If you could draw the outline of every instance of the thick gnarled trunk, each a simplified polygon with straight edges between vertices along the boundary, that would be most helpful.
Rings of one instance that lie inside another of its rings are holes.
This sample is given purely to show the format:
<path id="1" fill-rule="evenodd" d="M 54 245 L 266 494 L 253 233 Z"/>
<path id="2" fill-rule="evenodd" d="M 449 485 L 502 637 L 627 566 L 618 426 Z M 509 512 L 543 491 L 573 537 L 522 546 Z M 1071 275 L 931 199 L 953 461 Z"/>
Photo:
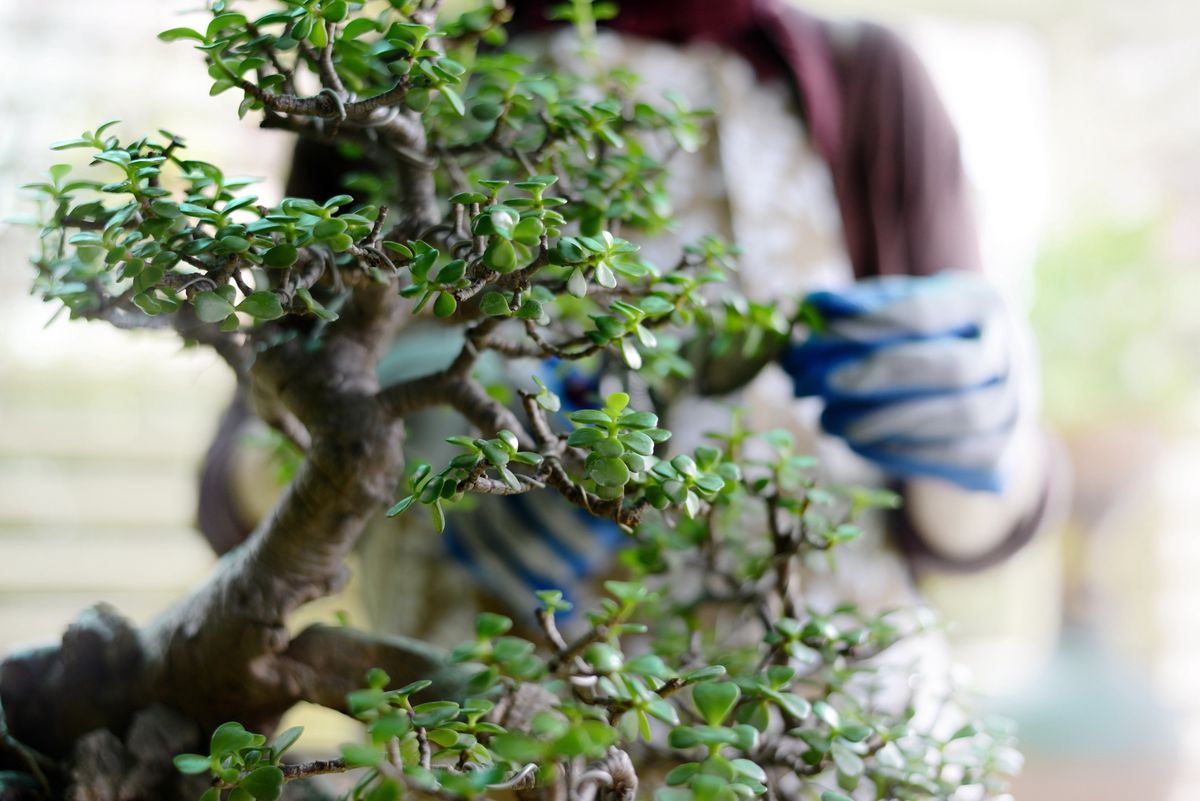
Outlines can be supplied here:
<path id="1" fill-rule="evenodd" d="M 173 771 L 171 756 L 186 751 L 205 751 L 208 733 L 223 721 L 236 720 L 254 730 L 269 731 L 289 708 L 302 699 L 342 709 L 346 694 L 370 667 L 381 666 L 397 679 L 439 678 L 443 655 L 423 643 L 396 637 L 379 638 L 346 629 L 315 626 L 292 638 L 287 619 L 298 606 L 336 591 L 345 582 L 345 558 L 373 514 L 392 499 L 403 470 L 404 417 L 413 411 L 446 399 L 445 382 L 422 379 L 380 394 L 376 373 L 379 357 L 392 341 L 403 307 L 394 283 L 361 282 L 317 346 L 305 333 L 267 327 L 258 342 L 277 341 L 253 355 L 245 345 L 228 359 L 270 418 L 287 421 L 287 431 L 303 433 L 309 444 L 306 460 L 272 511 L 246 542 L 223 556 L 205 585 L 140 630 L 106 604 L 85 611 L 57 644 L 10 655 L 0 665 L 0 699 L 6 719 L 0 770 L 8 763 L 38 778 L 42 794 L 127 801 L 197 796 L 204 786 Z M 410 166 L 401 172 L 409 199 L 402 227 L 419 230 L 437 220 L 430 170 Z M 200 328 L 181 321 L 177 327 L 184 336 Z M 9 792 L 0 783 L 0 800 Z"/>

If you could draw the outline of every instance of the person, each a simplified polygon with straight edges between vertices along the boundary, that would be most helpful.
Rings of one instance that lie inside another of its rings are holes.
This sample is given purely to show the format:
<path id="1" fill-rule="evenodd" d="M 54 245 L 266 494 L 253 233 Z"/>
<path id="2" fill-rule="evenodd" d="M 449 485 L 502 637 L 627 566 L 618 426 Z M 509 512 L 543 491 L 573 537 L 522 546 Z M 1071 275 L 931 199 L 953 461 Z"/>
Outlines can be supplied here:
<path id="1" fill-rule="evenodd" d="M 695 106 L 715 109 L 705 146 L 670 163 L 678 229 L 644 244 L 648 259 L 669 262 L 681 243 L 715 231 L 743 247 L 738 280 L 745 295 L 793 309 L 803 300 L 820 314 L 825 328 L 788 349 L 738 395 L 749 428 L 786 428 L 820 458 L 828 477 L 838 482 L 894 486 L 905 498 L 903 509 L 866 523 L 867 535 L 851 546 L 839 573 L 806 577 L 806 599 L 817 605 L 851 600 L 871 610 L 915 601 L 914 568 L 977 569 L 1008 556 L 1033 536 L 1048 504 L 1050 471 L 1037 419 L 1035 360 L 998 294 L 980 275 L 980 256 L 956 134 L 918 58 L 895 34 L 875 24 L 825 22 L 779 0 L 647 0 L 624 4 L 595 41 L 596 58 L 642 76 L 645 96 L 677 90 Z M 362 572 L 374 621 L 383 629 L 449 643 L 463 635 L 477 611 L 490 608 L 521 618 L 533 610 L 534 590 L 556 586 L 585 599 L 622 539 L 611 528 L 548 494 L 478 500 L 474 508 L 451 514 L 446 536 L 397 536 L 383 525 L 365 539 Z M 380 370 L 393 381 L 436 368 L 456 350 L 454 338 L 413 327 Z M 575 49 L 546 19 L 547 2 L 514 2 L 513 29 L 551 62 L 568 66 Z M 699 433 L 727 422 L 727 402 L 689 395 L 668 412 L 675 451 L 697 444 Z M 329 174 L 301 145 L 288 193 L 309 191 Z M 412 427 L 436 438 L 459 431 L 439 410 Z M 394 580 L 396 565 L 437 565 Z M 437 458 L 432 442 L 416 441 L 409 449 Z"/>

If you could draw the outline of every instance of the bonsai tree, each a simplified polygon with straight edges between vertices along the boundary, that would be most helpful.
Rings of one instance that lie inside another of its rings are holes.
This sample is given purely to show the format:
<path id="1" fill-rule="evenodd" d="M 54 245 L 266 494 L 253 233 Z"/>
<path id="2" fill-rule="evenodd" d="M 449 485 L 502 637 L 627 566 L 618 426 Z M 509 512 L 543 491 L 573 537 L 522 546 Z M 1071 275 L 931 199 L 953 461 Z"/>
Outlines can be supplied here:
<path id="1" fill-rule="evenodd" d="M 775 309 L 709 290 L 735 263 L 736 248 L 710 237 L 686 249 L 673 264 L 648 264 L 635 242 L 670 222 L 663 154 L 697 145 L 704 113 L 671 99 L 657 105 L 630 101 L 637 76 L 590 67 L 581 75 L 551 70 L 505 47 L 508 12 L 500 0 L 441 16 L 436 0 L 281 0 L 272 8 L 215 0 L 205 27 L 168 29 L 159 38 L 194 45 L 208 64 L 213 93 L 241 92 L 241 111 L 269 126 L 335 145 L 359 159 L 351 194 L 260 201 L 246 181 L 192 156 L 179 134 L 124 137 L 112 121 L 52 147 L 85 152 L 86 168 L 57 164 L 35 190 L 44 211 L 34 291 L 75 318 L 165 331 L 221 354 L 266 420 L 301 453 L 303 460 L 272 511 L 190 596 L 141 629 L 105 605 L 85 611 L 57 645 L 10 655 L 0 668 L 6 791 L 26 797 L 276 799 L 294 779 L 349 772 L 348 796 L 383 801 L 409 793 L 456 799 L 516 792 L 521 798 L 728 801 L 753 798 L 930 798 L 995 797 L 1018 760 L 1006 727 L 973 723 L 948 699 L 946 716 L 922 722 L 911 698 L 880 700 L 878 654 L 933 624 L 924 610 L 809 609 L 799 582 L 799 564 L 856 537 L 862 511 L 896 501 L 888 492 L 819 487 L 814 464 L 781 432 L 724 431 L 691 452 L 676 452 L 656 413 L 616 391 L 597 407 L 565 412 L 551 386 L 529 382 L 507 404 L 473 372 L 480 357 L 552 359 L 643 379 L 661 401 L 686 384 L 725 391 L 747 380 L 803 327 Z M 575 636 L 561 634 L 555 616 L 568 606 L 559 591 L 541 592 L 540 634 L 520 638 L 507 616 L 482 614 L 473 639 L 450 654 L 412 640 L 327 624 L 289 633 L 290 613 L 342 585 L 347 553 L 375 514 L 430 515 L 437 529 L 468 495 L 551 492 L 626 531 L 625 572 Z M 464 329 L 462 350 L 446 368 L 416 379 L 381 387 L 379 359 L 420 315 Z M 363 737 L 329 761 L 289 762 L 299 731 L 273 732 L 281 716 L 300 700 L 346 711 L 364 722 Z M 450 440 L 460 451 L 446 464 L 404 464 L 405 419 L 438 405 L 456 410 L 472 427 Z M 608 5 L 574 0 L 555 12 L 575 24 L 583 52 Z"/>

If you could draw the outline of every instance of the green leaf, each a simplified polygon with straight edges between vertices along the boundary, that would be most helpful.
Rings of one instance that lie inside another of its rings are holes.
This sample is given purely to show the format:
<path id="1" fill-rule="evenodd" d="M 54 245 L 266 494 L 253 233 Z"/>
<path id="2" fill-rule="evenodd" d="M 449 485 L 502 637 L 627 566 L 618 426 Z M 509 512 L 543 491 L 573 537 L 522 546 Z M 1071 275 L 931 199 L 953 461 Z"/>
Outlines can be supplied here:
<path id="1" fill-rule="evenodd" d="M 646 711 L 656 718 L 673 726 L 679 725 L 680 721 L 678 713 L 674 706 L 666 699 L 658 697 L 651 697 L 646 703 Z"/>
<path id="2" fill-rule="evenodd" d="M 868 726 L 860 724 L 848 724 L 839 728 L 837 735 L 851 742 L 860 742 L 866 739 L 872 733 L 872 729 Z"/>
<path id="3" fill-rule="evenodd" d="M 345 744 L 340 747 L 342 755 L 348 765 L 355 766 L 375 766 L 380 764 L 385 757 L 384 749 L 380 746 L 361 744 Z"/>
<path id="4" fill-rule="evenodd" d="M 691 477 L 696 475 L 697 471 L 694 460 L 688 454 L 679 454 L 671 459 L 671 464 L 681 475 Z"/>
<path id="5" fill-rule="evenodd" d="M 187 774 L 200 774 L 209 772 L 212 766 L 211 757 L 195 754 L 186 753 L 175 756 L 173 760 L 176 769 L 182 773 Z"/>
<path id="6" fill-rule="evenodd" d="M 387 249 L 399 254 L 404 260 L 412 259 L 414 255 L 413 251 L 408 247 L 400 242 L 390 241 L 383 241 L 383 246 Z"/>
<path id="7" fill-rule="evenodd" d="M 379 25 L 372 19 L 365 17 L 358 17 L 346 24 L 342 33 L 343 38 L 348 39 L 354 39 L 368 32 L 375 32 L 379 30 Z"/>
<path id="8" fill-rule="evenodd" d="M 854 801 L 849 797 L 840 793 L 831 791 L 827 791 L 822 793 L 819 801 Z"/>
<path id="9" fill-rule="evenodd" d="M 328 42 L 328 38 L 326 29 L 323 23 L 318 20 L 312 25 L 307 37 L 308 41 L 315 47 L 319 49 L 324 48 Z"/>
<path id="10" fill-rule="evenodd" d="M 628 339 L 622 339 L 620 342 L 620 349 L 622 357 L 627 366 L 632 370 L 638 370 L 642 368 L 643 360 L 633 341 Z"/>
<path id="11" fill-rule="evenodd" d="M 834 742 L 831 751 L 834 763 L 839 773 L 849 777 L 856 777 L 861 776 L 865 769 L 865 763 L 861 757 L 839 742 Z"/>
<path id="12" fill-rule="evenodd" d="M 511 242 L 502 238 L 495 238 L 488 246 L 483 255 L 483 261 L 491 269 L 498 273 L 505 274 L 513 271 L 517 264 L 516 252 Z"/>
<path id="13" fill-rule="evenodd" d="M 598 485 L 608 487 L 622 487 L 630 480 L 631 474 L 627 465 L 618 457 L 606 457 L 595 460 L 587 473 Z"/>
<path id="14" fill-rule="evenodd" d="M 476 635 L 481 638 L 491 638 L 503 634 L 512 628 L 513 622 L 509 617 L 493 613 L 485 612 L 479 615 L 476 620 Z"/>
<path id="15" fill-rule="evenodd" d="M 413 725 L 429 728 L 442 725 L 456 718 L 460 708 L 457 703 L 449 701 L 435 701 L 418 705 L 413 708 Z"/>
<path id="16" fill-rule="evenodd" d="M 668 737 L 668 743 L 674 748 L 689 748 L 699 745 L 733 745 L 738 741 L 738 735 L 731 729 L 715 726 L 682 726 L 672 730 Z"/>
<path id="17" fill-rule="evenodd" d="M 432 685 L 432 680 L 422 679 L 410 683 L 396 690 L 397 694 L 404 696 L 412 695 L 426 689 Z"/>
<path id="18" fill-rule="evenodd" d="M 759 733 L 754 727 L 746 724 L 733 725 L 734 741 L 735 746 L 744 752 L 749 752 L 753 751 L 757 748 Z"/>
<path id="19" fill-rule="evenodd" d="M 157 216 L 169 219 L 173 219 L 180 216 L 181 212 L 176 204 L 172 202 L 164 200 L 159 200 L 151 202 L 150 207 L 151 212 Z"/>
<path id="20" fill-rule="evenodd" d="M 552 749 L 554 753 L 566 756 L 588 755 L 595 758 L 601 756 L 607 747 L 616 739 L 617 733 L 611 726 L 596 720 L 586 720 L 572 726 L 557 740 L 553 744 Z"/>
<path id="21" fill-rule="evenodd" d="M 978 728 L 972 723 L 968 723 L 957 730 L 950 736 L 949 741 L 975 736 L 978 732 Z M 843 729 L 841 734 L 849 739 L 853 739 Z"/>
<path id="22" fill-rule="evenodd" d="M 331 219 L 320 222 L 312 228 L 313 236 L 319 239 L 328 239 L 345 232 L 348 226 L 344 220 L 338 219 Z"/>
<path id="23" fill-rule="evenodd" d="M 272 757 L 276 760 L 296 743 L 304 730 L 304 726 L 295 726 L 285 730 L 278 735 L 271 744 Z"/>
<path id="24" fill-rule="evenodd" d="M 391 677 L 387 672 L 380 668 L 370 668 L 367 672 L 365 677 L 368 687 L 376 689 L 384 689 L 391 681 Z"/>
<path id="25" fill-rule="evenodd" d="M 241 723 L 234 722 L 227 722 L 219 726 L 213 733 L 210 744 L 210 753 L 215 756 L 227 755 L 254 744 L 255 740 L 255 735 L 245 730 Z"/>
<path id="26" fill-rule="evenodd" d="M 273 292 L 262 290 L 253 292 L 237 305 L 236 309 L 260 320 L 273 320 L 284 316 L 284 311 L 277 297 Z"/>
<path id="27" fill-rule="evenodd" d="M 791 715 L 798 719 L 803 719 L 807 717 L 811 710 L 811 705 L 808 700 L 800 696 L 790 693 L 781 693 L 773 697 L 773 700 L 783 709 Z"/>
<path id="28" fill-rule="evenodd" d="M 737 685 L 732 682 L 713 682 L 695 685 L 692 690 L 693 699 L 699 711 L 709 725 L 718 726 L 724 721 L 740 697 L 740 691 Z"/>
<path id="29" fill-rule="evenodd" d="M 437 296 L 433 308 L 435 316 L 442 318 L 449 317 L 454 314 L 457 309 L 457 302 L 452 294 L 445 292 L 440 292 Z"/>
<path id="30" fill-rule="evenodd" d="M 640 431 L 630 431 L 621 435 L 619 439 L 624 446 L 637 453 L 646 456 L 652 455 L 654 448 L 654 442 L 647 435 Z"/>
<path id="31" fill-rule="evenodd" d="M 647 653 L 633 658 L 625 665 L 624 672 L 661 679 L 668 679 L 674 674 L 657 654 Z"/>
<path id="32" fill-rule="evenodd" d="M 654 801 L 695 801 L 695 797 L 690 790 L 677 787 L 662 787 L 655 790 Z"/>
<path id="33" fill-rule="evenodd" d="M 409 495 L 401 500 L 387 511 L 386 516 L 391 517 L 398 516 L 408 509 L 418 498 L 414 495 Z"/>
<path id="34" fill-rule="evenodd" d="M 514 227 L 513 238 L 517 241 L 525 245 L 532 246 L 538 244 L 545 229 L 543 223 L 535 217 L 528 217 L 523 219 Z"/>
<path id="35" fill-rule="evenodd" d="M 220 215 L 210 208 L 196 204 L 185 202 L 179 204 L 178 207 L 182 213 L 202 219 L 209 220 L 216 220 Z"/>
<path id="36" fill-rule="evenodd" d="M 694 776 L 700 772 L 701 768 L 701 764 L 696 762 L 687 762 L 679 765 L 670 771 L 665 778 L 666 785 L 674 786 L 685 784 Z"/>
<path id="37" fill-rule="evenodd" d="M 428 739 L 434 744 L 442 748 L 448 748 L 457 744 L 459 737 L 458 733 L 450 729 L 444 728 L 431 730 L 427 733 Z"/>
<path id="38" fill-rule="evenodd" d="M 298 252 L 296 247 L 289 243 L 281 243 L 267 250 L 263 255 L 263 262 L 268 266 L 278 268 L 284 268 L 293 264 L 298 259 Z"/>
<path id="39" fill-rule="evenodd" d="M 574 447 L 589 447 L 607 439 L 607 434 L 596 428 L 587 427 L 585 428 L 579 428 L 570 434 L 567 440 L 567 444 Z"/>
<path id="40" fill-rule="evenodd" d="M 241 781 L 241 787 L 251 794 L 258 801 L 275 801 L 280 797 L 284 780 L 284 775 L 281 769 L 272 765 L 258 767 Z"/>
<path id="41" fill-rule="evenodd" d="M 463 116 L 466 112 L 465 105 L 461 96 L 453 89 L 445 85 L 441 85 L 439 89 L 459 116 Z"/>
<path id="42" fill-rule="evenodd" d="M 622 653 L 610 645 L 601 642 L 592 644 L 584 651 L 583 659 L 599 674 L 606 674 L 621 670 L 623 661 Z"/>
<path id="43" fill-rule="evenodd" d="M 319 318 L 328 322 L 334 321 L 338 319 L 338 315 L 325 307 L 313 298 L 309 289 L 305 287 L 297 287 L 296 294 L 301 300 L 309 311 Z"/>
<path id="44" fill-rule="evenodd" d="M 588 283 L 583 271 L 577 268 L 572 271 L 568 280 L 567 288 L 569 293 L 578 298 L 582 298 L 586 296 L 588 291 Z"/>
<path id="45" fill-rule="evenodd" d="M 527 298 L 522 302 L 521 306 L 517 309 L 516 316 L 521 319 L 536 321 L 542 319 L 544 312 L 543 308 L 540 302 L 531 298 Z"/>
<path id="46" fill-rule="evenodd" d="M 339 194 L 328 199 L 321 207 L 327 210 L 331 210 L 350 203 L 354 200 L 353 196 L 346 194 Z"/>
<path id="47" fill-rule="evenodd" d="M 83 147 L 89 147 L 93 146 L 92 140 L 83 138 L 74 138 L 70 139 L 55 141 L 50 145 L 50 149 L 57 151 L 74 148 Z"/>
<path id="48" fill-rule="evenodd" d="M 383 744 L 393 738 L 405 735 L 412 727 L 408 714 L 393 712 L 384 715 L 374 721 L 367 727 L 374 743 Z"/>
<path id="49" fill-rule="evenodd" d="M 507 732 L 493 737 L 490 742 L 490 749 L 500 757 L 515 763 L 523 763 L 540 761 L 546 753 L 546 744 L 522 734 L 511 732 Z"/>
<path id="50" fill-rule="evenodd" d="M 630 401 L 629 395 L 624 392 L 615 392 L 607 395 L 605 409 L 611 413 L 615 414 L 625 410 Z"/>
<path id="51" fill-rule="evenodd" d="M 199 32 L 187 27 L 177 27 L 162 32 L 158 34 L 158 38 L 165 42 L 173 42 L 182 39 L 190 39 L 201 42 L 205 42 L 206 38 Z"/>
<path id="52" fill-rule="evenodd" d="M 605 411 L 594 409 L 581 409 L 569 414 L 568 417 L 572 422 L 581 424 L 608 425 L 612 422 L 611 416 Z"/>
<path id="53" fill-rule="evenodd" d="M 352 714 L 356 716 L 363 716 L 376 710 L 387 703 L 387 697 L 381 688 L 375 687 L 351 691 L 346 696 L 347 705 Z"/>
<path id="54" fill-rule="evenodd" d="M 764 783 L 768 780 L 765 771 L 756 763 L 748 759 L 739 758 L 731 760 L 731 764 L 738 775 L 746 777 L 758 782 Z"/>
<path id="55" fill-rule="evenodd" d="M 689 684 L 710 681 L 726 674 L 726 668 L 722 665 L 712 665 L 699 668 L 684 674 L 683 679 Z"/>
<path id="56" fill-rule="evenodd" d="M 480 303 L 480 310 L 485 314 L 489 316 L 509 316 L 512 312 L 506 296 L 500 292 L 490 291 L 485 293 Z"/>
<path id="57" fill-rule="evenodd" d="M 434 526 L 437 531 L 441 533 L 445 530 L 446 522 L 445 514 L 439 499 L 430 505 L 430 511 Z"/>
<path id="58" fill-rule="evenodd" d="M 834 729 L 838 728 L 840 723 L 840 716 L 837 710 L 825 701 L 818 700 L 812 704 L 812 710 L 818 718 Z"/>
<path id="59" fill-rule="evenodd" d="M 346 16 L 348 12 L 348 4 L 343 0 L 333 0 L 325 5 L 321 12 L 322 16 L 327 20 L 331 22 L 341 22 Z"/>
<path id="60" fill-rule="evenodd" d="M 226 319 L 229 315 L 234 313 L 234 306 L 222 296 L 213 291 L 206 291 L 197 294 L 192 301 L 196 315 L 202 322 L 211 323 L 220 322 Z"/>

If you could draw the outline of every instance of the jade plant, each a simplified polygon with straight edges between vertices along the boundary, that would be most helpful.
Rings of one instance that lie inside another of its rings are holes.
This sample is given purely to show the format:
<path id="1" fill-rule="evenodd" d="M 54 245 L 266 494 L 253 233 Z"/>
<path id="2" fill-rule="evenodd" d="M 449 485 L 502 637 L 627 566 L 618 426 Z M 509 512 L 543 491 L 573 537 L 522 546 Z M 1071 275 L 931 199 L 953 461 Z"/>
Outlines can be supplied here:
<path id="1" fill-rule="evenodd" d="M 131 134 L 111 121 L 51 147 L 78 156 L 32 187 L 42 212 L 34 291 L 73 318 L 169 332 L 220 355 L 255 400 L 256 410 L 302 457 L 274 509 L 188 598 L 140 628 L 106 605 L 87 610 L 56 645 L 9 655 L 0 671 L 6 784 L 34 797 L 273 800 L 306 784 L 361 799 L 496 797 L 700 801 L 991 798 L 1020 761 L 1006 725 L 973 721 L 949 695 L 931 718 L 909 694 L 879 693 L 880 686 L 909 687 L 905 673 L 880 658 L 897 643 L 937 625 L 927 610 L 815 609 L 806 602 L 801 565 L 835 558 L 868 510 L 897 502 L 889 492 L 821 486 L 816 465 L 782 432 L 720 431 L 692 450 L 676 449 L 658 410 L 614 390 L 593 407 L 569 410 L 539 372 L 506 398 L 475 370 L 484 355 L 523 370 L 533 357 L 641 383 L 659 400 L 722 375 L 748 380 L 811 316 L 742 299 L 727 281 L 739 251 L 716 237 L 699 240 L 662 265 L 641 257 L 639 244 L 673 219 L 664 183 L 671 155 L 700 145 L 706 113 L 670 96 L 655 104 L 633 100 L 638 76 L 580 59 L 579 72 L 548 66 L 532 48 L 509 47 L 503 1 L 445 10 L 435 0 L 215 2 L 202 26 L 167 29 L 159 38 L 200 52 L 216 93 L 238 93 L 240 116 L 339 147 L 358 161 L 344 195 L 271 199 L 188 150 L 183 132 Z M 374 515 L 429 515 L 435 529 L 475 494 L 554 493 L 625 531 L 621 579 L 604 583 L 604 599 L 567 634 L 559 621 L 570 605 L 559 591 L 545 590 L 527 628 L 498 613 L 479 616 L 473 638 L 448 654 L 414 640 L 331 624 L 290 631 L 290 613 L 342 585 L 347 554 Z M 462 331 L 462 349 L 443 370 L 383 386 L 378 362 L 419 317 Z M 275 732 L 280 717 L 300 700 L 347 712 L 362 723 L 362 737 L 328 760 L 293 759 L 305 746 L 299 729 Z M 449 439 L 459 452 L 443 464 L 404 464 L 405 420 L 433 406 L 455 409 L 471 428 Z M 573 26 L 584 54 L 609 4 L 572 1 L 552 11 Z"/>

